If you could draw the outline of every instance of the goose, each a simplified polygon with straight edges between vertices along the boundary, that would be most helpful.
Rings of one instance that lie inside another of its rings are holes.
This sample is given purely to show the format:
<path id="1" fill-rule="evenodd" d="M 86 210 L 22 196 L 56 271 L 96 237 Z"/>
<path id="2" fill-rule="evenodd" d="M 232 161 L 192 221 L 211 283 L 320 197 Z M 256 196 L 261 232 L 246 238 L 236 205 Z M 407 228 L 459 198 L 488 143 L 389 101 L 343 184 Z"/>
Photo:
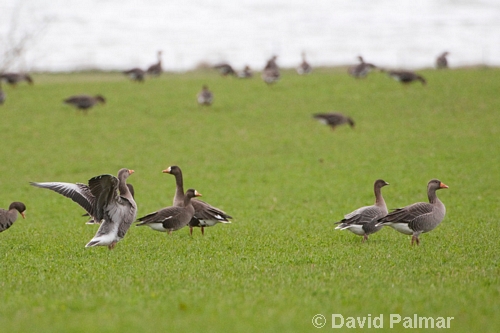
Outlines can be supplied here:
<path id="1" fill-rule="evenodd" d="M 185 192 L 183 204 L 182 206 L 171 206 L 149 214 L 138 219 L 139 223 L 135 226 L 148 226 L 156 231 L 172 233 L 172 232 L 180 229 L 188 225 L 189 222 L 192 218 L 195 212 L 191 199 L 198 196 L 202 196 L 200 193 L 193 189 L 189 189 Z"/>
<path id="2" fill-rule="evenodd" d="M 345 124 L 349 124 L 351 128 L 354 128 L 355 124 L 352 118 L 343 114 L 339 113 L 318 113 L 313 115 L 313 118 L 326 125 L 330 126 L 332 130 L 333 130 L 338 126 Z"/>
<path id="3" fill-rule="evenodd" d="M 0 81 L 2 80 L 11 85 L 15 87 L 18 83 L 22 81 L 26 81 L 28 84 L 32 85 L 34 82 L 30 75 L 23 73 L 2 73 L 4 74 L 0 74 Z"/>
<path id="4" fill-rule="evenodd" d="M 135 193 L 134 188 L 132 184 L 127 183 L 126 185 L 128 188 L 131 194 L 135 201 Z M 86 224 L 91 225 L 95 224 L 99 224 L 102 222 L 98 220 L 95 220 L 92 216 L 86 223 Z M 90 216 L 90 213 L 88 212 L 82 215 L 83 216 Z M 84 184 L 80 184 L 83 186 L 88 188 L 89 187 Z"/>
<path id="5" fill-rule="evenodd" d="M 117 177 L 107 174 L 94 177 L 89 180 L 87 185 L 79 183 L 74 184 L 70 183 L 56 182 L 31 182 L 30 184 L 37 187 L 49 189 L 54 191 L 73 200 L 86 210 L 95 221 L 100 221 L 100 226 L 94 237 L 87 243 L 85 247 L 101 246 L 107 246 L 110 250 L 114 248 L 117 242 L 123 239 L 130 226 L 136 217 L 137 211 L 137 206 L 129 189 L 126 185 L 126 179 L 135 171 L 123 168 L 118 171 Z"/>
<path id="6" fill-rule="evenodd" d="M 131 80 L 139 82 L 144 82 L 144 80 L 146 72 L 143 70 L 139 68 L 132 68 L 132 69 L 125 71 L 123 71 L 123 74 L 127 75 Z"/>
<path id="7" fill-rule="evenodd" d="M 449 55 L 449 52 L 444 52 L 436 58 L 436 68 L 439 69 L 444 69 L 448 68 L 448 62 L 446 57 Z"/>
<path id="8" fill-rule="evenodd" d="M 25 214 L 26 208 L 25 204 L 21 202 L 12 202 L 9 206 L 8 210 L 2 209 L 0 209 L 0 232 L 2 232 L 6 230 L 11 227 L 13 223 L 17 220 L 18 215 L 18 211 L 20 213 L 23 218 L 25 218 Z"/>
<path id="9" fill-rule="evenodd" d="M 214 97 L 212 92 L 210 91 L 206 85 L 202 85 L 202 90 L 197 94 L 197 98 L 198 104 L 206 106 L 208 106 L 212 104 L 213 100 Z"/>
<path id="10" fill-rule="evenodd" d="M 193 199 L 191 202 L 195 210 L 194 216 L 189 223 L 190 231 L 191 236 L 194 227 L 200 227 L 201 229 L 202 235 L 204 235 L 204 228 L 213 226 L 219 223 L 232 223 L 228 220 L 233 218 L 223 211 L 217 208 L 212 206 L 207 203 L 197 199 Z M 181 169 L 177 166 L 171 166 L 161 172 L 174 175 L 176 182 L 176 190 L 173 202 L 173 206 L 184 206 L 184 201 L 183 178 Z"/>
<path id="11" fill-rule="evenodd" d="M 274 56 L 270 59 L 269 59 L 261 75 L 261 76 L 265 83 L 270 84 L 272 84 L 276 82 L 280 79 L 280 73 L 279 68 L 276 62 L 277 56 Z"/>
<path id="12" fill-rule="evenodd" d="M 2 89 L 1 84 L 1 80 L 0 82 L 0 105 L 4 104 L 4 103 L 6 99 L 6 95 L 4 91 Z"/>
<path id="13" fill-rule="evenodd" d="M 86 111 L 85 112 L 85 113 L 91 108 L 98 103 L 105 104 L 105 98 L 101 95 L 92 96 L 88 95 L 75 95 L 67 98 L 63 101 L 65 103 L 73 106 L 80 110 Z"/>
<path id="14" fill-rule="evenodd" d="M 236 73 L 232 66 L 227 63 L 222 63 L 214 66 L 215 69 L 223 76 L 231 75 L 236 76 Z"/>
<path id="15" fill-rule="evenodd" d="M 247 64 L 243 69 L 244 70 L 239 73 L 238 72 L 238 77 L 241 78 L 249 78 L 253 77 L 253 73 L 251 69 Z"/>
<path id="16" fill-rule="evenodd" d="M 366 206 L 359 208 L 344 216 L 344 219 L 335 224 L 339 224 L 335 229 L 345 230 L 346 229 L 357 235 L 363 236 L 362 242 L 367 241 L 369 235 L 378 231 L 383 227 L 381 226 L 376 226 L 379 219 L 385 216 L 388 212 L 387 207 L 381 192 L 381 188 L 390 184 L 381 179 L 377 179 L 374 184 L 375 204 L 370 206 Z"/>
<path id="17" fill-rule="evenodd" d="M 150 66 L 148 68 L 146 72 L 151 75 L 155 76 L 159 76 L 161 75 L 163 71 L 162 66 L 162 62 L 161 58 L 162 54 L 162 51 L 158 51 L 157 53 L 157 57 L 158 61 L 157 63 Z"/>
<path id="18" fill-rule="evenodd" d="M 383 226 L 387 225 L 404 234 L 412 235 L 411 245 L 420 244 L 419 235 L 431 231 L 439 225 L 444 218 L 446 211 L 444 204 L 440 201 L 436 194 L 436 190 L 449 188 L 448 186 L 437 179 L 433 179 L 428 182 L 427 188 L 427 192 L 429 203 L 423 202 L 415 203 L 402 208 L 395 209 L 384 217 L 378 220 L 377 226 Z"/>
<path id="19" fill-rule="evenodd" d="M 400 71 L 390 70 L 391 71 L 386 71 L 388 75 L 389 76 L 395 80 L 400 82 L 404 84 L 408 84 L 415 81 L 419 81 L 423 84 L 421 85 L 426 85 L 427 82 L 426 82 L 425 78 L 411 71 L 401 70 Z"/>
<path id="20" fill-rule="evenodd" d="M 305 52 L 303 52 L 302 55 L 302 61 L 300 65 L 296 68 L 297 73 L 300 75 L 310 74 L 312 71 L 312 67 L 306 60 Z"/>
<path id="21" fill-rule="evenodd" d="M 348 73 L 352 76 L 356 78 L 365 78 L 369 73 L 371 71 L 377 67 L 371 63 L 367 63 L 363 61 L 365 60 L 360 56 L 357 57 L 360 62 L 358 65 L 352 66 L 348 68 Z"/>

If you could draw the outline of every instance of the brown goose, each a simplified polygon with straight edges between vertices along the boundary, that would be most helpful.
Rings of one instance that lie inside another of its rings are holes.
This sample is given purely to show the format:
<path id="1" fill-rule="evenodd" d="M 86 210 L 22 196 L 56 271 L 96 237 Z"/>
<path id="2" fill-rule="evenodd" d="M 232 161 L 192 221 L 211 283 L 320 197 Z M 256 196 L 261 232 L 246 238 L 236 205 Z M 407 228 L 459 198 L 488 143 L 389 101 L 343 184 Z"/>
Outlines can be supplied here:
<path id="1" fill-rule="evenodd" d="M 195 212 L 191 199 L 197 196 L 202 196 L 195 189 L 190 189 L 185 192 L 184 199 L 182 206 L 171 206 L 149 214 L 138 219 L 139 223 L 135 226 L 142 226 L 146 225 L 157 231 L 171 233 L 188 225 L 189 222 L 192 218 Z"/>
<path id="2" fill-rule="evenodd" d="M 6 230 L 11 227 L 13 223 L 17 220 L 18 215 L 18 211 L 22 216 L 24 219 L 25 217 L 26 206 L 21 202 L 12 202 L 10 205 L 8 210 L 0 209 L 0 232 L 2 232 Z"/>
<path id="3" fill-rule="evenodd" d="M 367 63 L 363 61 L 365 60 L 360 56 L 358 56 L 358 60 L 361 62 L 359 64 L 348 68 L 348 73 L 352 76 L 356 78 L 365 78 L 369 73 L 371 71 L 377 67 L 371 63 Z"/>
<path id="4" fill-rule="evenodd" d="M 139 68 L 135 68 L 125 71 L 123 71 L 123 74 L 127 75 L 132 81 L 143 82 L 144 82 L 145 74 L 146 74 L 145 71 Z"/>
<path id="5" fill-rule="evenodd" d="M 238 72 L 238 77 L 241 78 L 249 78 L 253 77 L 253 73 L 251 69 L 247 64 L 243 69 L 244 70 L 239 73 Z"/>
<path id="6" fill-rule="evenodd" d="M 436 68 L 439 69 L 444 69 L 448 68 L 448 62 L 446 57 L 449 55 L 449 52 L 445 52 L 436 58 Z"/>
<path id="7" fill-rule="evenodd" d="M 337 126 L 345 124 L 349 124 L 351 128 L 354 128 L 355 124 L 352 118 L 348 116 L 344 115 L 340 113 L 318 113 L 313 115 L 313 118 L 317 119 L 320 122 L 331 127 L 333 131 Z"/>
<path id="8" fill-rule="evenodd" d="M 401 208 L 396 209 L 384 217 L 379 220 L 378 226 L 387 225 L 404 234 L 412 235 L 411 245 L 415 243 L 419 246 L 419 234 L 431 231 L 440 224 L 444 217 L 446 212 L 445 206 L 439 199 L 436 194 L 437 190 L 449 187 L 437 179 L 433 179 L 428 182 L 427 188 L 427 192 L 429 203 L 420 202 Z"/>
<path id="9" fill-rule="evenodd" d="M 305 52 L 303 52 L 302 55 L 302 61 L 300 65 L 296 68 L 296 70 L 299 75 L 303 75 L 310 74 L 312 71 L 312 67 L 306 60 Z"/>
<path id="10" fill-rule="evenodd" d="M 92 96 L 86 95 L 74 95 L 64 100 L 64 103 L 71 105 L 75 107 L 80 110 L 87 112 L 89 108 L 91 108 L 98 103 L 104 104 L 105 102 L 105 98 L 101 95 Z"/>
<path id="11" fill-rule="evenodd" d="M 352 212 L 344 216 L 344 219 L 335 223 L 340 225 L 335 228 L 342 230 L 347 229 L 357 235 L 363 236 L 362 242 L 367 241 L 369 235 L 378 231 L 382 228 L 382 225 L 376 226 L 379 219 L 387 215 L 388 212 L 387 207 L 381 192 L 381 188 L 390 184 L 381 179 L 377 179 L 374 184 L 375 204 L 371 206 L 366 206 L 359 208 Z"/>
<path id="12" fill-rule="evenodd" d="M 222 63 L 214 66 L 215 69 L 223 76 L 231 75 L 236 76 L 236 73 L 232 66 L 227 63 Z"/>
<path id="13" fill-rule="evenodd" d="M 195 210 L 194 216 L 189 223 L 190 229 L 190 233 L 192 236 L 193 227 L 200 227 L 203 235 L 204 235 L 204 228 L 213 226 L 219 223 L 232 223 L 228 220 L 233 218 L 221 210 L 212 206 L 207 203 L 197 199 L 193 199 L 191 202 Z M 172 205 L 182 207 L 184 204 L 184 196 L 182 170 L 177 166 L 171 166 L 164 170 L 163 173 L 168 173 L 174 175 L 176 180 L 176 190 Z"/>
<path id="14" fill-rule="evenodd" d="M 202 89 L 197 95 L 197 100 L 200 105 L 208 106 L 212 104 L 213 100 L 214 97 L 212 92 L 210 91 L 206 85 L 203 85 Z"/>
<path id="15" fill-rule="evenodd" d="M 137 207 L 133 197 L 129 189 L 126 185 L 126 179 L 135 171 L 123 168 L 118 171 L 118 177 L 107 174 L 94 177 L 89 180 L 88 185 L 77 183 L 77 184 L 57 182 L 52 182 L 38 183 L 32 182 L 31 185 L 42 188 L 50 189 L 71 199 L 84 208 L 95 221 L 100 221 L 101 224 L 96 234 L 85 247 L 100 246 L 107 246 L 110 250 L 124 237 L 130 226 L 135 219 L 137 211 Z"/>
<path id="16" fill-rule="evenodd" d="M 280 79 L 280 73 L 279 68 L 276 62 L 277 56 L 274 56 L 270 59 L 269 59 L 261 75 L 261 76 L 265 83 L 270 84 L 272 84 L 276 82 Z"/>
<path id="17" fill-rule="evenodd" d="M 155 76 L 159 76 L 161 75 L 163 71 L 162 66 L 162 62 L 161 58 L 162 54 L 162 51 L 158 51 L 157 54 L 158 62 L 148 67 L 147 72 L 149 74 Z"/>
<path id="18" fill-rule="evenodd" d="M 388 75 L 389 76 L 395 80 L 400 82 L 404 84 L 408 84 L 413 82 L 415 81 L 419 81 L 423 84 L 421 85 L 426 85 L 426 79 L 421 76 L 411 71 L 397 71 L 389 70 L 391 71 L 386 71 Z"/>
<path id="19" fill-rule="evenodd" d="M 2 73 L 4 74 L 0 74 L 0 81 L 4 81 L 9 84 L 15 87 L 19 82 L 24 81 L 31 85 L 34 83 L 33 79 L 28 74 L 22 73 Z"/>

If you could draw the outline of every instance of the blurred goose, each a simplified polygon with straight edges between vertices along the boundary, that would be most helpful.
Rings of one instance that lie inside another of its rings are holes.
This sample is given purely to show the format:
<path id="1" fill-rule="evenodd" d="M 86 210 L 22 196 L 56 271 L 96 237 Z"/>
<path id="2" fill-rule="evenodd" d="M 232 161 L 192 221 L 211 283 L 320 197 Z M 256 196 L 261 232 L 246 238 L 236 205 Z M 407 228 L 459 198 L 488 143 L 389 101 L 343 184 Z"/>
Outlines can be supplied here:
<path id="1" fill-rule="evenodd" d="M 197 95 L 197 100 L 200 105 L 204 105 L 208 106 L 212 104 L 213 100 L 214 97 L 212 92 L 210 91 L 206 85 L 203 85 L 202 89 Z"/>
<path id="2" fill-rule="evenodd" d="M 213 226 L 219 223 L 232 223 L 228 220 L 233 218 L 221 210 L 212 206 L 207 203 L 197 199 L 191 200 L 191 202 L 195 210 L 194 216 L 189 223 L 190 233 L 192 236 L 193 227 L 200 227 L 203 235 L 204 235 L 204 228 Z M 173 202 L 173 206 L 184 206 L 184 196 L 182 170 L 177 166 L 171 166 L 164 170 L 163 173 L 168 173 L 174 175 L 176 180 L 176 190 Z"/>
<path id="3" fill-rule="evenodd" d="M 16 86 L 18 82 L 25 81 L 31 85 L 34 83 L 32 78 L 28 74 L 22 73 L 2 73 L 4 74 L 0 74 L 0 81 L 4 81 L 9 84 L 13 86 Z"/>
<path id="4" fill-rule="evenodd" d="M 202 196 L 195 189 L 190 189 L 185 192 L 184 199 L 182 206 L 171 206 L 149 214 L 137 220 L 141 222 L 135 226 L 142 226 L 147 225 L 156 231 L 172 233 L 172 232 L 187 226 L 189 222 L 192 218 L 195 212 L 191 199 L 197 196 Z"/>
<path id="5" fill-rule="evenodd" d="M 149 74 L 154 76 L 158 76 L 162 74 L 163 71 L 162 66 L 162 62 L 161 58 L 162 54 L 162 51 L 158 51 L 157 54 L 158 62 L 148 67 L 147 72 Z"/>
<path id="6" fill-rule="evenodd" d="M 75 107 L 80 110 L 87 112 L 89 108 L 91 108 L 98 103 L 104 104 L 105 102 L 105 98 L 101 95 L 92 96 L 88 95 L 74 95 L 64 100 L 64 103 L 71 105 Z"/>
<path id="7" fill-rule="evenodd" d="M 365 60 L 360 56 L 358 56 L 358 60 L 361 62 L 359 64 L 348 68 L 348 73 L 352 76 L 356 78 L 365 78 L 368 74 L 372 70 L 377 67 L 371 63 L 367 63 L 363 61 Z"/>
<path id="8" fill-rule="evenodd" d="M 243 69 L 244 70 L 239 73 L 238 72 L 238 77 L 241 78 L 249 78 L 253 77 L 253 73 L 251 69 L 247 64 Z"/>
<path id="9" fill-rule="evenodd" d="M 85 247 L 100 246 L 107 246 L 110 250 L 114 248 L 117 242 L 123 238 L 136 217 L 137 207 L 133 197 L 129 189 L 126 185 L 126 179 L 135 171 L 123 168 L 118 171 L 118 177 L 107 174 L 94 177 L 89 180 L 88 185 L 78 183 L 46 182 L 42 183 L 32 182 L 31 185 L 42 188 L 50 189 L 71 199 L 84 208 L 95 221 L 100 221 L 101 224 L 96 234 Z"/>
<path id="10" fill-rule="evenodd" d="M 419 81 L 423 84 L 421 85 L 426 85 L 426 80 L 421 76 L 411 71 L 407 71 L 401 70 L 402 71 L 397 71 L 389 70 L 391 71 L 386 71 L 389 76 L 395 80 L 400 82 L 404 84 L 407 84 L 415 81 Z"/>
<path id="11" fill-rule="evenodd" d="M 335 223 L 340 225 L 335 228 L 336 229 L 344 230 L 347 229 L 357 235 L 363 236 L 363 242 L 367 241 L 369 235 L 378 231 L 383 227 L 381 226 L 376 226 L 379 219 L 387 215 L 388 212 L 387 207 L 381 192 L 381 188 L 390 184 L 381 179 L 377 179 L 374 184 L 375 204 L 371 206 L 366 206 L 359 208 L 352 212 L 344 216 L 344 219 Z"/>
<path id="12" fill-rule="evenodd" d="M 25 218 L 25 216 L 26 206 L 21 202 L 12 202 L 10 205 L 8 210 L 2 209 L 0 209 L 0 232 L 2 232 L 6 230 L 11 227 L 13 223 L 17 220 L 18 215 L 18 211 L 20 213 L 23 218 Z"/>
<path id="13" fill-rule="evenodd" d="M 299 75 L 303 75 L 308 74 L 312 72 L 312 67 L 306 60 L 305 52 L 303 52 L 302 55 L 302 61 L 300 65 L 296 68 L 296 70 Z"/>
<path id="14" fill-rule="evenodd" d="M 127 75 L 131 80 L 139 82 L 144 82 L 145 74 L 146 74 L 145 71 L 139 68 L 135 68 L 125 71 L 123 71 L 123 74 Z"/>
<path id="15" fill-rule="evenodd" d="M 344 115 L 340 113 L 318 113 L 313 115 L 313 118 L 317 119 L 320 122 L 331 127 L 333 131 L 337 126 L 345 124 L 349 124 L 351 128 L 354 128 L 355 124 L 352 118 L 348 116 Z"/>
<path id="16" fill-rule="evenodd" d="M 411 246 L 415 243 L 419 246 L 419 234 L 431 231 L 439 225 L 445 216 L 446 210 L 444 205 L 439 199 L 436 194 L 437 190 L 449 187 L 437 179 L 433 179 L 428 182 L 427 188 L 427 192 L 429 203 L 420 202 L 401 208 L 396 209 L 384 217 L 379 220 L 377 226 L 382 226 L 387 225 L 404 234 L 412 235 Z"/>
<path id="17" fill-rule="evenodd" d="M 280 73 L 279 68 L 276 62 L 277 56 L 274 56 L 270 59 L 269 59 L 263 71 L 261 76 L 265 83 L 270 84 L 277 82 L 280 78 Z"/>
<path id="18" fill-rule="evenodd" d="M 2 105 L 5 101 L 6 99 L 6 95 L 4 91 L 2 90 L 1 83 L 0 84 L 0 105 Z"/>
<path id="19" fill-rule="evenodd" d="M 449 52 L 445 52 L 436 58 L 436 68 L 439 69 L 444 69 L 448 68 L 448 62 L 446 57 L 449 55 Z"/>
<path id="20" fill-rule="evenodd" d="M 222 63 L 214 66 L 215 69 L 223 76 L 232 75 L 236 76 L 236 73 L 232 67 L 232 66 L 226 63 Z"/>

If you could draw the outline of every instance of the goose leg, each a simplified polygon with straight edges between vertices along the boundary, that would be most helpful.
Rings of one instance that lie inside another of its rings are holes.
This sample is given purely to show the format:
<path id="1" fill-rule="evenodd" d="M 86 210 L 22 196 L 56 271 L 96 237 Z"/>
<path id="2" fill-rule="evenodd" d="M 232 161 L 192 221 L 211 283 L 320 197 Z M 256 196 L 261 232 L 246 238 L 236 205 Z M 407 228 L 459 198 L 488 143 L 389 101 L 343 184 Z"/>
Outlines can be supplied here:
<path id="1" fill-rule="evenodd" d="M 193 227 L 190 227 L 190 236 L 192 236 L 193 231 Z"/>
<path id="2" fill-rule="evenodd" d="M 201 230 L 203 237 L 204 235 L 204 228 L 202 225 Z"/>
<path id="3" fill-rule="evenodd" d="M 111 250 L 113 250 L 116 245 L 116 241 L 114 242 L 109 245 L 108 244 L 108 249 Z"/>
<path id="4" fill-rule="evenodd" d="M 362 242 L 363 243 L 368 240 L 368 235 L 366 234 L 364 234 Z"/>

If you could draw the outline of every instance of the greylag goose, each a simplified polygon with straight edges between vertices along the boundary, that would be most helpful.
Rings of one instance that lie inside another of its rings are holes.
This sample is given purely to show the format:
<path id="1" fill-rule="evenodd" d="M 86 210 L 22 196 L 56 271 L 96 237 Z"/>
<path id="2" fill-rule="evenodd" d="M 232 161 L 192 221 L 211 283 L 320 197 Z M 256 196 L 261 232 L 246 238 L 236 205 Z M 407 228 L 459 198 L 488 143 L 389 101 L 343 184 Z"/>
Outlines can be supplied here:
<path id="1" fill-rule="evenodd" d="M 335 223 L 340 225 L 335 228 L 342 230 L 347 229 L 355 234 L 363 237 L 362 243 L 368 240 L 369 235 L 378 231 L 383 227 L 381 225 L 377 226 L 376 225 L 379 219 L 387 215 L 388 212 L 387 207 L 381 192 L 381 188 L 390 184 L 381 179 L 377 179 L 374 184 L 375 204 L 371 206 L 366 206 L 359 208 L 352 212 L 344 216 L 344 219 Z"/>
<path id="2" fill-rule="evenodd" d="M 247 64 L 243 69 L 244 70 L 239 73 L 238 72 L 238 77 L 241 78 L 249 78 L 253 77 L 253 73 L 251 69 Z"/>
<path id="3" fill-rule="evenodd" d="M 131 80 L 139 82 L 144 82 L 145 75 L 145 71 L 139 68 L 135 68 L 125 71 L 123 71 L 123 74 L 127 75 Z"/>
<path id="4" fill-rule="evenodd" d="M 388 75 L 389 76 L 395 80 L 400 82 L 404 84 L 408 84 L 415 81 L 419 81 L 423 84 L 421 85 L 426 85 L 426 80 L 421 76 L 411 71 L 405 71 L 403 70 L 399 71 L 389 70 L 391 71 L 386 71 Z"/>
<path id="5" fill-rule="evenodd" d="M 163 71 L 162 66 L 162 62 L 161 57 L 162 55 L 162 51 L 158 51 L 157 54 L 158 63 L 152 65 L 148 67 L 147 72 L 148 74 L 152 75 L 157 76 L 161 75 Z"/>
<path id="6" fill-rule="evenodd" d="M 448 68 L 448 62 L 446 57 L 449 55 L 449 52 L 445 52 L 436 58 L 436 68 L 439 69 L 444 69 Z"/>
<path id="7" fill-rule="evenodd" d="M 306 60 L 305 52 L 303 52 L 302 55 L 302 61 L 300 65 L 296 68 L 297 73 L 300 75 L 310 74 L 312 71 L 312 67 Z"/>
<path id="8" fill-rule="evenodd" d="M 171 206 L 149 214 L 138 219 L 139 223 L 135 226 L 142 226 L 147 225 L 156 231 L 172 233 L 172 232 L 187 226 L 189 222 L 192 218 L 195 212 L 191 199 L 197 196 L 201 196 L 202 195 L 193 189 L 188 189 L 185 194 L 182 206 Z"/>
<path id="9" fill-rule="evenodd" d="M 358 65 L 352 66 L 348 68 L 348 73 L 352 76 L 356 78 L 365 78 L 368 74 L 371 71 L 377 67 L 371 63 L 367 63 L 363 61 L 365 60 L 360 56 L 357 57 L 360 62 Z"/>
<path id="10" fill-rule="evenodd" d="M 429 203 L 424 202 L 420 202 L 401 208 L 396 209 L 384 217 L 379 220 L 377 226 L 381 225 L 382 226 L 387 225 L 404 234 L 412 235 L 411 246 L 415 243 L 419 246 L 419 234 L 431 231 L 439 225 L 445 216 L 446 210 L 444 205 L 439 199 L 436 194 L 436 190 L 447 188 L 449 187 L 437 179 L 433 179 L 428 182 L 427 188 L 427 192 Z"/>
<path id="11" fill-rule="evenodd" d="M 232 66 L 227 63 L 222 63 L 214 66 L 215 69 L 223 76 L 231 75 L 236 76 L 236 73 Z"/>
<path id="12" fill-rule="evenodd" d="M 98 103 L 104 104 L 105 102 L 105 98 L 101 95 L 92 96 L 88 95 L 76 95 L 68 98 L 64 100 L 64 103 L 71 105 L 75 107 L 80 110 L 87 112 L 89 108 L 91 108 Z"/>
<path id="13" fill-rule="evenodd" d="M 212 104 L 213 100 L 214 97 L 212 92 L 210 91 L 206 85 L 203 85 L 202 89 L 197 95 L 197 100 L 200 105 L 203 105 L 208 106 Z"/>
<path id="14" fill-rule="evenodd" d="M 261 76 L 265 83 L 270 84 L 277 82 L 280 78 L 280 73 L 279 68 L 276 62 L 277 56 L 274 56 L 270 59 L 269 59 L 263 71 Z"/>
<path id="15" fill-rule="evenodd" d="M 0 209 L 0 232 L 2 232 L 6 230 L 11 227 L 13 223 L 17 220 L 18 215 L 18 211 L 22 216 L 24 219 L 25 217 L 26 206 L 21 202 L 12 202 L 10 205 L 8 210 L 2 209 Z"/>
<path id="16" fill-rule="evenodd" d="M 221 210 L 212 206 L 207 203 L 197 199 L 193 199 L 191 202 L 195 210 L 194 216 L 189 223 L 190 231 L 191 236 L 194 227 L 200 227 L 203 235 L 204 235 L 204 228 L 213 226 L 219 223 L 232 223 L 228 220 L 233 218 Z M 168 173 L 174 175 L 176 180 L 176 190 L 173 202 L 173 206 L 182 207 L 184 204 L 184 196 L 182 170 L 177 166 L 171 166 L 164 170 L 163 173 Z"/>
<path id="17" fill-rule="evenodd" d="M 354 128 L 355 124 L 352 118 L 348 116 L 344 115 L 340 113 L 318 113 L 313 115 L 313 118 L 326 125 L 330 126 L 333 131 L 337 126 L 345 124 L 349 124 L 351 128 Z"/>
<path id="18" fill-rule="evenodd" d="M 31 85 L 34 83 L 32 78 L 28 74 L 22 73 L 2 73 L 4 74 L 0 74 L 0 81 L 2 80 L 9 84 L 13 86 L 16 86 L 18 82 L 25 81 Z"/>
<path id="19" fill-rule="evenodd" d="M 126 185 L 128 188 L 131 194 L 135 201 L 135 193 L 134 188 L 132 184 L 127 183 Z M 102 222 L 98 220 L 96 220 L 92 217 L 85 223 L 89 225 L 95 224 L 99 224 Z M 83 216 L 90 216 L 90 213 L 88 212 L 82 215 Z M 84 184 L 80 184 L 81 186 L 86 187 L 88 188 L 89 187 Z"/>
<path id="20" fill-rule="evenodd" d="M 89 180 L 88 185 L 77 183 L 48 182 L 42 183 L 32 182 L 31 185 L 42 188 L 50 189 L 71 199 L 84 208 L 95 221 L 100 221 L 101 224 L 96 234 L 85 247 L 100 246 L 107 246 L 110 250 L 124 237 L 130 226 L 136 217 L 137 207 L 133 197 L 129 189 L 126 185 L 126 179 L 135 171 L 123 168 L 118 171 L 118 177 L 107 174 L 94 177 Z"/>

